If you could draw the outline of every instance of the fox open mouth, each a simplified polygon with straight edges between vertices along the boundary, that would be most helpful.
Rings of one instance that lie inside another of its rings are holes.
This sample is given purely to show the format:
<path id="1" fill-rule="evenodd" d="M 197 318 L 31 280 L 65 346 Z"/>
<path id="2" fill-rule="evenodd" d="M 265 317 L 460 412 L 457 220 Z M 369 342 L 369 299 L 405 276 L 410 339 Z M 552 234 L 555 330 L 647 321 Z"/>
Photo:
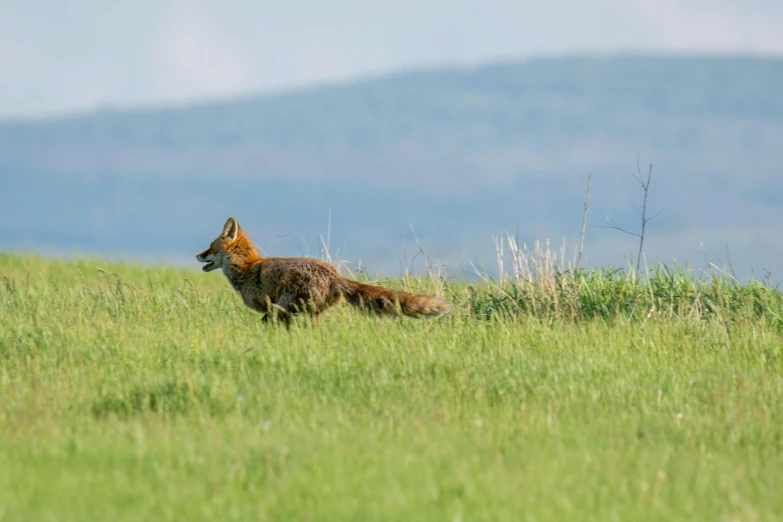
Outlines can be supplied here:
<path id="1" fill-rule="evenodd" d="M 202 270 L 206 272 L 207 271 L 209 271 L 214 268 L 215 262 L 214 260 L 208 260 L 210 261 L 206 261 L 204 265 L 202 266 Z"/>

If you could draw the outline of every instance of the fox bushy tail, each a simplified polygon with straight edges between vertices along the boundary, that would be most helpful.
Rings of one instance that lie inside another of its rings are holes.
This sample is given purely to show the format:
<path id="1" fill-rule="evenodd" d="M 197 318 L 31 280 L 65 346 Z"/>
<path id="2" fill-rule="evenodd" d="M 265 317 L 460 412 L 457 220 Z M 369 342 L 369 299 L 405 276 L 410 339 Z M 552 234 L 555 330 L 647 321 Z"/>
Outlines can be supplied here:
<path id="1" fill-rule="evenodd" d="M 340 286 L 343 294 L 347 302 L 353 306 L 378 313 L 396 315 L 400 312 L 408 317 L 417 317 L 438 316 L 450 310 L 450 305 L 443 299 L 426 295 L 413 294 L 401 291 L 397 291 L 382 287 L 369 285 L 347 279 L 341 279 Z"/>

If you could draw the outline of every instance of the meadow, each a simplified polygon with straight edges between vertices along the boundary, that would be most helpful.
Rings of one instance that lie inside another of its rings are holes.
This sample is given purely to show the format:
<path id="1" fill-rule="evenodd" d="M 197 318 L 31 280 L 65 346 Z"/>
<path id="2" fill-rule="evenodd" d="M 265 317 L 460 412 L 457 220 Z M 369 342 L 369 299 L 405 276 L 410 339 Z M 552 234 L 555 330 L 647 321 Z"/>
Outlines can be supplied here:
<path id="1" fill-rule="evenodd" d="M 783 519 L 783 300 L 770 283 L 739 283 L 718 270 L 703 276 L 663 265 L 646 269 L 643 279 L 624 271 L 561 271 L 547 262 L 475 284 L 432 276 L 381 281 L 389 287 L 441 294 L 454 304 L 454 312 L 435 321 L 370 317 L 344 306 L 325 314 L 321 327 L 302 319 L 289 331 L 260 321 L 258 315 L 245 308 L 219 272 L 114 264 L 92 259 L 49 260 L 27 255 L 0 255 L 0 521 L 164 520 L 568 520 L 755 521 Z"/>

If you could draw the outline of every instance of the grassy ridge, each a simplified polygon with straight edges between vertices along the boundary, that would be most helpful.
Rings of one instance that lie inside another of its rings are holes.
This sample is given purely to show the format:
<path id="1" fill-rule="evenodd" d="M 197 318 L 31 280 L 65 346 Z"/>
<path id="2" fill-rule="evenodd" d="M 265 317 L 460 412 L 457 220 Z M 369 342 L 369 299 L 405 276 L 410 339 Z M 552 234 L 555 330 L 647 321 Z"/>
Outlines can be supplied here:
<path id="1" fill-rule="evenodd" d="M 473 294 L 469 300 L 472 314 L 477 317 L 489 317 L 498 312 L 515 316 L 532 316 L 554 320 L 586 320 L 622 317 L 633 321 L 646 317 L 673 318 L 693 320 L 715 320 L 727 322 L 760 320 L 783 328 L 783 295 L 768 284 L 755 281 L 743 285 L 731 277 L 715 270 L 700 279 L 676 266 L 671 268 L 661 263 L 651 268 L 642 280 L 637 279 L 632 271 L 596 269 L 588 271 L 556 271 L 547 280 L 519 281 L 494 285 L 482 292 Z"/>
<path id="2" fill-rule="evenodd" d="M 695 313 L 693 306 L 672 307 L 665 313 L 638 313 L 642 306 L 605 314 L 555 314 L 553 310 L 581 310 L 562 296 L 619 295 L 600 288 L 597 277 L 585 276 L 586 289 L 558 296 L 547 290 L 547 278 L 475 289 L 449 282 L 444 293 L 457 305 L 455 313 L 434 322 L 368 318 L 345 307 L 326 314 L 321 329 L 304 320 L 290 332 L 264 325 L 234 297 L 222 276 L 182 270 L 109 265 L 94 261 L 45 261 L 31 257 L 0 255 L 0 391 L 0 520 L 249 520 L 399 520 L 408 517 L 414 520 L 776 520 L 783 514 L 783 404 L 783 342 L 778 313 L 779 295 L 762 285 L 704 287 L 683 275 L 699 292 L 682 296 L 718 296 L 713 313 Z M 435 291 L 430 282 L 406 280 L 392 286 Z M 639 295 L 659 295 L 643 285 L 633 285 Z M 544 311 L 547 299 L 559 305 Z"/>

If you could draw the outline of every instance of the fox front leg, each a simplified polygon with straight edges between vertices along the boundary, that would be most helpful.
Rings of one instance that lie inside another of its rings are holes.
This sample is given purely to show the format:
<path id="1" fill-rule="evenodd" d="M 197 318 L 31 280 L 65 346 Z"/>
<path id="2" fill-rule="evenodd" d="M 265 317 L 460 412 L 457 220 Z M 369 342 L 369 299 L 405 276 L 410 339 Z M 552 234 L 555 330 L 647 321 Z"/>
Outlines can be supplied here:
<path id="1" fill-rule="evenodd" d="M 287 328 L 290 326 L 291 318 L 291 314 L 284 308 L 276 304 L 271 304 L 269 311 L 265 312 L 262 318 L 262 323 L 267 323 L 271 321 L 276 315 L 276 319 L 284 324 Z"/>

